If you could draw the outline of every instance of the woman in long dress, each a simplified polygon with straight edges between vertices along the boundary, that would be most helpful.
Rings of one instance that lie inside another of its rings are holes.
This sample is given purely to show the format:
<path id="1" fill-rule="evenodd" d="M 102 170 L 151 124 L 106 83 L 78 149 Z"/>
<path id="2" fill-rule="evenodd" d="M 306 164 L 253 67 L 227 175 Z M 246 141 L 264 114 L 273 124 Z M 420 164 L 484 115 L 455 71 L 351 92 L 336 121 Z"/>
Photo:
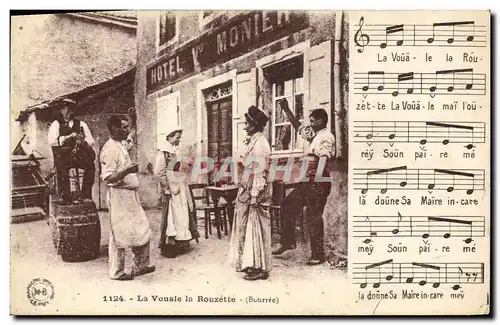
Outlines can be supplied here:
<path id="1" fill-rule="evenodd" d="M 272 268 L 271 251 L 271 237 L 270 216 L 266 206 L 270 203 L 271 187 L 268 181 L 268 164 L 270 153 L 270 147 L 266 138 L 262 133 L 268 119 L 264 112 L 252 105 L 245 116 L 246 122 L 245 130 L 248 135 L 243 161 L 244 170 L 239 185 L 239 189 L 235 209 L 235 215 L 232 232 L 230 257 L 237 271 L 246 273 L 243 279 L 250 280 L 267 279 Z"/>
<path id="2" fill-rule="evenodd" d="M 187 176 L 182 170 L 178 146 L 180 142 L 182 134 L 182 128 L 176 127 L 167 135 L 165 143 L 161 145 L 156 157 L 155 168 L 155 176 L 159 179 L 162 190 L 162 200 L 163 204 L 162 219 L 162 233 L 160 237 L 160 244 L 161 254 L 168 258 L 173 258 L 185 251 L 189 248 L 189 241 L 200 237 L 196 227 L 196 222 L 190 212 L 192 209 L 192 202 L 187 181 Z"/>

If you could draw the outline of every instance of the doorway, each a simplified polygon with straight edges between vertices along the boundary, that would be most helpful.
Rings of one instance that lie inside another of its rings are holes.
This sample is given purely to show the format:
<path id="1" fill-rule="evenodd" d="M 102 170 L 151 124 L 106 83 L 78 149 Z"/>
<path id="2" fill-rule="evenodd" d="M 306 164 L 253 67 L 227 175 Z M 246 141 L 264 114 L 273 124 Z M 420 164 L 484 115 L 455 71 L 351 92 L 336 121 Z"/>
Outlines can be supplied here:
<path id="1" fill-rule="evenodd" d="M 215 164 L 213 171 L 209 173 L 209 184 L 215 184 L 215 174 L 222 165 L 227 157 L 232 157 L 232 106 L 231 83 L 227 83 L 213 88 L 206 93 L 205 99 L 207 110 L 207 121 L 208 145 L 207 152 L 209 157 L 212 158 Z M 220 184 L 230 183 L 233 179 L 227 177 L 220 180 Z M 231 167 L 226 172 L 232 172 Z"/>

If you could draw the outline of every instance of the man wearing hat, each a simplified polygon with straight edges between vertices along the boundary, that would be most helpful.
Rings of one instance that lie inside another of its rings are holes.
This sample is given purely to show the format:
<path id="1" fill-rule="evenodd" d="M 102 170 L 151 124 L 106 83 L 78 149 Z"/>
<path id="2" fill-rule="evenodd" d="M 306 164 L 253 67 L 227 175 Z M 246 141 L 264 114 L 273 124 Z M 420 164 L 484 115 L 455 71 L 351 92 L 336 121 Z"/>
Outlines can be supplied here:
<path id="1" fill-rule="evenodd" d="M 270 217 L 266 207 L 270 202 L 270 185 L 268 175 L 269 168 L 270 146 L 268 141 L 262 132 L 268 121 L 266 114 L 255 106 L 250 106 L 245 116 L 246 121 L 245 130 L 248 136 L 245 142 L 246 146 L 243 158 L 243 174 L 240 179 L 231 239 L 230 258 L 237 271 L 246 273 L 243 279 L 251 281 L 267 278 L 272 267 L 271 248 L 271 236 Z"/>
<path id="2" fill-rule="evenodd" d="M 53 149 L 54 159 L 57 169 L 57 178 L 59 186 L 59 192 L 63 199 L 68 202 L 71 200 L 70 193 L 69 168 L 78 168 L 84 170 L 81 198 L 86 199 L 92 199 L 92 187 L 94 182 L 95 172 L 95 153 L 92 147 L 94 144 L 94 140 L 86 123 L 74 118 L 74 109 L 77 103 L 70 99 L 66 98 L 59 101 L 60 111 L 61 115 L 51 124 L 48 134 L 48 141 Z"/>
<path id="3" fill-rule="evenodd" d="M 281 228 L 281 246 L 272 253 L 279 256 L 288 250 L 296 248 L 294 232 L 297 213 L 301 213 L 302 207 L 306 205 L 306 219 L 309 232 L 311 251 L 311 257 L 306 264 L 311 266 L 321 264 L 325 261 L 324 244 L 324 224 L 322 216 L 331 188 L 330 172 L 327 164 L 333 156 L 335 148 L 335 136 L 327 129 L 328 113 L 323 109 L 315 109 L 309 114 L 310 126 L 302 125 L 288 108 L 288 103 L 285 99 L 280 102 L 280 107 L 287 115 L 292 124 L 303 138 L 309 142 L 306 158 L 303 162 L 308 164 L 307 177 L 300 182 L 299 186 L 295 189 L 283 200 L 280 212 Z"/>

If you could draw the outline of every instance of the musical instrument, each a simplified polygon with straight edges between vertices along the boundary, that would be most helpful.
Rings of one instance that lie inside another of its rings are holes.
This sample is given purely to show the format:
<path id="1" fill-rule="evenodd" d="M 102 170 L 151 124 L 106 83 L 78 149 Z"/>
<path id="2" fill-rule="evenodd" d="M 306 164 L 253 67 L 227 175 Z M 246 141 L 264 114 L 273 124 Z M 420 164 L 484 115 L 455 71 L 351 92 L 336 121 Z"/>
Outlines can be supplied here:
<path id="1" fill-rule="evenodd" d="M 81 150 L 82 146 L 83 146 L 87 143 L 83 140 L 85 137 L 83 127 L 80 127 L 80 130 L 78 134 L 79 138 L 77 139 L 74 147 L 72 151 L 73 154 L 75 154 Z"/>

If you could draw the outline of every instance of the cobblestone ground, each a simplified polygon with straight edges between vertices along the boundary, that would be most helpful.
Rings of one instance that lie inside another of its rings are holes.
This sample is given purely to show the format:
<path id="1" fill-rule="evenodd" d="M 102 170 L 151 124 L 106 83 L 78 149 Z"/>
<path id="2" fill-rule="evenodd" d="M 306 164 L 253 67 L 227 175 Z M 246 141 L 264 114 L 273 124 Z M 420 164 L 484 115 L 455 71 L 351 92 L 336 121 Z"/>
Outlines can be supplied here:
<path id="1" fill-rule="evenodd" d="M 277 292 L 281 295 L 291 295 L 295 292 L 300 295 L 305 290 L 317 292 L 335 290 L 335 283 L 346 284 L 347 274 L 343 271 L 324 265 L 310 267 L 305 265 L 308 255 L 308 247 L 302 243 L 296 250 L 285 253 L 281 258 L 273 257 L 273 269 L 267 281 L 248 282 L 242 279 L 242 274 L 236 273 L 228 264 L 229 236 L 218 239 L 215 231 L 205 240 L 202 227 L 200 231 L 201 236 L 199 244 L 192 241 L 191 251 L 174 259 L 167 259 L 161 256 L 157 247 L 161 215 L 159 209 L 146 210 L 154 235 L 151 245 L 151 261 L 157 268 L 154 273 L 139 277 L 129 282 L 114 281 L 109 279 L 108 270 L 107 244 L 109 236 L 109 214 L 104 211 L 99 212 L 102 232 L 101 247 L 101 256 L 93 261 L 77 263 L 64 263 L 56 253 L 52 242 L 51 232 L 46 220 L 11 225 L 11 238 L 12 294 L 21 293 L 13 299 L 20 305 L 26 302 L 26 286 L 32 277 L 45 277 L 51 280 L 58 289 L 60 296 L 72 291 L 84 292 L 83 286 L 94 286 L 96 293 L 106 292 L 110 294 L 117 294 L 123 292 L 139 292 L 150 294 L 163 287 L 168 288 L 167 292 L 174 294 L 182 293 L 196 295 L 200 293 L 207 295 L 235 294 L 259 288 L 259 292 Z M 71 304 L 71 310 L 85 310 L 85 304 Z M 127 252 L 127 267 L 130 267 L 131 254 Z M 92 304 L 87 294 L 85 300 Z M 91 299 L 101 299 L 100 295 Z"/>

